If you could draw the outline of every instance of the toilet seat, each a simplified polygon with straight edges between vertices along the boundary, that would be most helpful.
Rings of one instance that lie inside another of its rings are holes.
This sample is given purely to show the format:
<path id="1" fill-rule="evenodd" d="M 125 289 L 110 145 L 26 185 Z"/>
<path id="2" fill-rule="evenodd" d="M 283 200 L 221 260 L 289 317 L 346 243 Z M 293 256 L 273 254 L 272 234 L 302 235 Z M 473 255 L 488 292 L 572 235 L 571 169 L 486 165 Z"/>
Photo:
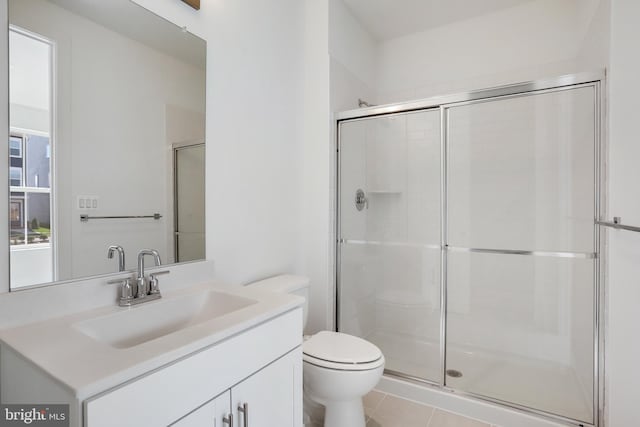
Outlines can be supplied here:
<path id="1" fill-rule="evenodd" d="M 327 331 L 323 331 L 314 335 L 303 343 L 303 361 L 326 369 L 352 371 L 361 371 L 370 370 L 378 368 L 384 364 L 384 358 L 379 348 L 371 343 L 360 338 L 343 333 Z"/>
<path id="2" fill-rule="evenodd" d="M 321 359 L 316 358 L 303 354 L 303 362 L 306 363 L 317 366 L 324 369 L 340 371 L 362 371 L 373 370 L 378 368 L 384 364 L 384 359 L 382 358 L 374 362 L 367 363 L 351 364 L 332 362 Z"/>

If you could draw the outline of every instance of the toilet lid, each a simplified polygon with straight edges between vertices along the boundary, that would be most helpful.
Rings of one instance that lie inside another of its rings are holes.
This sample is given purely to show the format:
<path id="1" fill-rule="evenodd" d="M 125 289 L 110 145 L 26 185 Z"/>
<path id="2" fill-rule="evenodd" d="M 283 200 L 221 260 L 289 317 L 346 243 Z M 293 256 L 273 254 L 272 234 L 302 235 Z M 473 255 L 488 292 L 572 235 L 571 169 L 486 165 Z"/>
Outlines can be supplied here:
<path id="1" fill-rule="evenodd" d="M 332 362 L 316 358 L 306 354 L 303 354 L 303 361 L 305 365 L 305 370 L 307 364 L 313 365 L 321 368 L 338 371 L 363 371 L 378 370 L 384 367 L 385 363 L 384 356 L 375 361 L 367 363 L 344 363 Z"/>
<path id="2" fill-rule="evenodd" d="M 321 331 L 303 343 L 303 353 L 314 358 L 334 363 L 355 364 L 360 364 L 373 362 L 378 360 L 382 357 L 382 353 L 378 347 L 363 339 L 343 333 L 327 331 Z"/>

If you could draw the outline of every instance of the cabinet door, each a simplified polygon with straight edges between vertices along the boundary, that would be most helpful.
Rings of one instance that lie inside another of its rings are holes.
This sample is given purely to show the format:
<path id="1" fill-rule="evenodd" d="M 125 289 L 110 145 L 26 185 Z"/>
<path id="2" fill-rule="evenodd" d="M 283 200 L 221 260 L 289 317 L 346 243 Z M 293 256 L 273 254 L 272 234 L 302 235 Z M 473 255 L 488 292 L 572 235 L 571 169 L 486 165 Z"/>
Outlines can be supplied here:
<path id="1" fill-rule="evenodd" d="M 231 389 L 232 399 L 232 408 L 235 414 L 235 427 L 302 427 L 302 359 L 301 348 L 299 347 L 256 373 Z"/>
<path id="2" fill-rule="evenodd" d="M 230 413 L 230 391 L 227 391 L 175 422 L 171 424 L 171 427 L 224 427 L 223 418 L 228 416 Z"/>

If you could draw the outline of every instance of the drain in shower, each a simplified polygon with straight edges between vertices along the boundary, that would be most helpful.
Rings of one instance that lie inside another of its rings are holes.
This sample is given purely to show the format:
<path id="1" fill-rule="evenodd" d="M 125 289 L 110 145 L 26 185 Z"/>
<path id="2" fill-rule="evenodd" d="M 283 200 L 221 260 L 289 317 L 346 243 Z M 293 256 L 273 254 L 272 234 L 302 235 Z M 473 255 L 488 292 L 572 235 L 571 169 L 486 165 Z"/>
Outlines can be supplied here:
<path id="1" fill-rule="evenodd" d="M 448 369 L 447 371 L 446 369 L 446 375 L 451 377 L 454 378 L 459 378 L 463 376 L 462 372 L 457 370 L 452 369 Z"/>

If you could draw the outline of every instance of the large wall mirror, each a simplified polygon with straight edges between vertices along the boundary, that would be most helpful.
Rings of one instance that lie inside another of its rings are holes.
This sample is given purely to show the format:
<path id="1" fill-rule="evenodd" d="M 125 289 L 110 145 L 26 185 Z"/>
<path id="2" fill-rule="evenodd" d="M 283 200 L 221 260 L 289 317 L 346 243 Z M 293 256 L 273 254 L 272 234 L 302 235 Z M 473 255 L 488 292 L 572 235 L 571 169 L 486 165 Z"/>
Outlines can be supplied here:
<path id="1" fill-rule="evenodd" d="M 125 254 L 125 270 L 135 269 L 137 251 L 144 248 L 155 248 L 160 252 L 164 264 L 204 259 L 204 171 L 206 42 L 128 0 L 89 1 L 83 0 L 9 0 L 9 83 L 10 119 L 9 151 L 4 159 L 9 165 L 9 236 L 11 289 L 15 290 L 42 284 L 116 272 L 120 269 L 118 253 L 108 247 L 121 246 Z"/>

